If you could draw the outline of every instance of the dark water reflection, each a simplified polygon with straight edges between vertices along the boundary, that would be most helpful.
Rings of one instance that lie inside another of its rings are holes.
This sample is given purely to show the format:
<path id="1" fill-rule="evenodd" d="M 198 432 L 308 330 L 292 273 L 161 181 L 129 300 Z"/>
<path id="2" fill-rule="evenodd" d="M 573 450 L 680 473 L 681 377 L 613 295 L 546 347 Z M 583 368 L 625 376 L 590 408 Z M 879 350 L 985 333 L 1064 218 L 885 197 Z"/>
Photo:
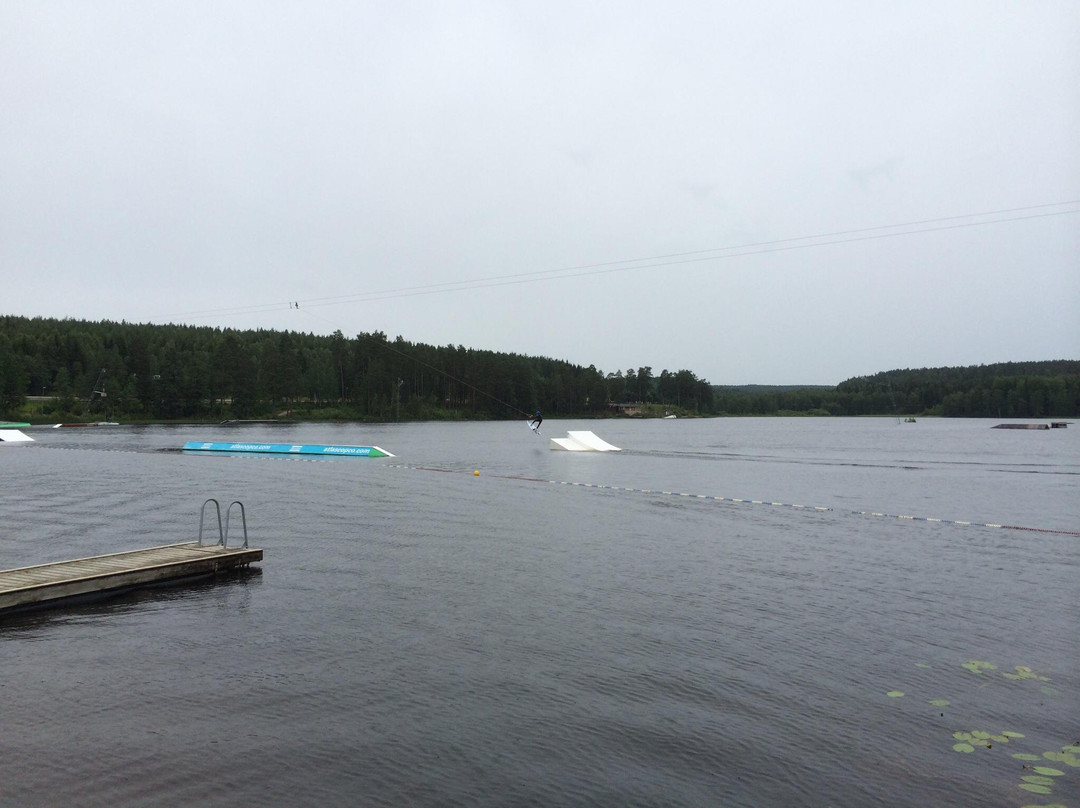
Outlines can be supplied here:
<path id="1" fill-rule="evenodd" d="M 590 428 L 625 452 L 605 455 L 554 452 L 518 423 L 30 430 L 34 445 L 0 447 L 0 565 L 4 568 L 191 539 L 205 498 L 245 502 L 252 542 L 266 551 L 258 573 L 189 587 L 134 593 L 100 604 L 0 621 L 0 805 L 618 805 L 867 806 L 1080 804 L 1080 770 L 1058 762 L 1049 797 L 1021 790 L 1024 763 L 1011 754 L 1056 751 L 1080 738 L 1080 536 L 870 517 L 864 511 L 1073 531 L 1080 529 L 1080 464 L 1076 429 L 1035 432 L 990 430 L 984 421 L 928 421 L 902 426 L 886 419 L 737 419 L 701 421 L 544 422 L 547 436 Z M 392 460 L 318 460 L 185 456 L 174 449 L 193 439 L 376 444 L 398 455 Z M 1018 731 L 1026 736 L 961 754 L 952 733 Z M 679 494 L 778 501 L 782 506 L 739 504 Z M 978 675 L 960 666 L 971 659 L 999 666 Z M 1004 677 L 1020 665 L 1049 680 Z"/>

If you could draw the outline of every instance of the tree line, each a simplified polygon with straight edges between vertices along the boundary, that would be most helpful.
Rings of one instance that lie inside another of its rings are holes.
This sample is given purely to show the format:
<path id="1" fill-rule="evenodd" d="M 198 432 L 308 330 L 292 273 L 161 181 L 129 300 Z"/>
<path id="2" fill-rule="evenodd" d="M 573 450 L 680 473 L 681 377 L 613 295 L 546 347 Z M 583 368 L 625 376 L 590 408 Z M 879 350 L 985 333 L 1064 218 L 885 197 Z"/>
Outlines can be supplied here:
<path id="1" fill-rule="evenodd" d="M 376 331 L 347 337 L 338 331 L 328 337 L 300 332 L 0 316 L 0 418 L 16 420 L 32 414 L 44 419 L 206 420 L 281 417 L 379 421 L 516 418 L 540 408 L 549 417 L 595 417 L 629 411 L 645 414 L 714 415 L 929 415 L 979 417 L 1080 417 L 1080 361 L 1066 360 L 891 371 L 849 379 L 834 387 L 716 387 L 687 369 L 656 373 L 648 366 L 610 372 L 550 358 L 411 342 Z"/>
<path id="2" fill-rule="evenodd" d="M 1080 361 L 1068 360 L 1000 363 L 975 366 L 894 370 L 849 379 L 834 387 L 747 389 L 721 387 L 715 388 L 715 407 L 721 413 L 755 415 L 790 413 L 848 416 L 873 415 L 1017 418 L 1080 417 Z"/>
<path id="3" fill-rule="evenodd" d="M 0 411 L 6 419 L 25 411 L 28 397 L 44 397 L 34 411 L 41 415 L 107 420 L 114 418 L 168 420 L 232 418 L 241 419 L 288 416 L 349 420 L 430 420 L 448 418 L 516 418 L 540 409 L 548 416 L 598 416 L 611 412 L 610 404 L 629 398 L 678 408 L 682 413 L 713 413 L 712 386 L 689 370 L 653 372 L 650 367 L 605 374 L 594 366 L 585 367 L 560 360 L 452 346 L 434 346 L 388 338 L 380 330 L 348 337 L 338 331 L 329 336 L 297 332 L 4 316 L 0 318 Z"/>

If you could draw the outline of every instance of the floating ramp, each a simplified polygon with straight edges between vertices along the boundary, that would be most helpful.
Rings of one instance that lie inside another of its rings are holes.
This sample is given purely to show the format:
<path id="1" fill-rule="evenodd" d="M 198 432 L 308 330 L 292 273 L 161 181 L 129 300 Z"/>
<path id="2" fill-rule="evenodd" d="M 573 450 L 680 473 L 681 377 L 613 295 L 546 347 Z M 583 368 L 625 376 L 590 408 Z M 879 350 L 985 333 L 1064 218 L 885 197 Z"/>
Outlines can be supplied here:
<path id="1" fill-rule="evenodd" d="M 582 452 L 587 451 L 606 452 L 621 451 L 621 449 L 610 444 L 600 438 L 590 431 L 568 431 L 568 438 L 551 438 L 552 445 L 550 449 Z"/>
<path id="2" fill-rule="evenodd" d="M 33 442 L 33 438 L 26 435 L 17 429 L 7 427 L 0 424 L 0 442 Z"/>
<path id="3" fill-rule="evenodd" d="M 298 455 L 338 456 L 343 457 L 369 457 L 373 458 L 394 457 L 394 455 L 376 446 L 329 445 L 315 444 L 284 444 L 241 442 L 217 442 L 189 441 L 183 445 L 183 451 L 190 452 L 237 453 L 256 453 Z"/>
<path id="4" fill-rule="evenodd" d="M 120 426 L 119 422 L 111 422 L 104 421 L 100 422 L 86 422 L 62 423 L 54 424 L 52 428 L 83 428 L 109 426 Z"/>

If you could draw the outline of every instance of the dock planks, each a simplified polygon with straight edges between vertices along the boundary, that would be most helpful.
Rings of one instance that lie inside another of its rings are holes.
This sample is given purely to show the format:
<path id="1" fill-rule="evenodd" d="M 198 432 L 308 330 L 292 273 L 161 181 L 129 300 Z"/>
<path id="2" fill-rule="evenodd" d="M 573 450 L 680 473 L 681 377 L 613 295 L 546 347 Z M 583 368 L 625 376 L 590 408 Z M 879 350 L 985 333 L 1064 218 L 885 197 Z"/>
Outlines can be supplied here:
<path id="1" fill-rule="evenodd" d="M 57 604 L 67 598 L 96 595 L 188 577 L 209 575 L 262 560 L 263 550 L 256 548 L 225 548 L 220 545 L 200 545 L 197 541 L 176 544 L 0 571 L 0 612 Z"/>

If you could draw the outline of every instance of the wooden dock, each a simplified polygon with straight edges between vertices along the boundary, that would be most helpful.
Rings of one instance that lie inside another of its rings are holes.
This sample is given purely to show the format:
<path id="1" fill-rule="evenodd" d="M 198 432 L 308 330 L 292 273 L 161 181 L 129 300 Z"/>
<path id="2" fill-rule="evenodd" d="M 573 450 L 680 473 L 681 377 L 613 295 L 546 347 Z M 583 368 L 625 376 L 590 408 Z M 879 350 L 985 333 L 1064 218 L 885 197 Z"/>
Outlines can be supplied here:
<path id="1" fill-rule="evenodd" d="M 219 544 L 203 545 L 194 541 L 132 551 L 0 571 L 0 613 L 37 607 L 58 605 L 68 599 L 94 596 L 191 577 L 211 575 L 262 560 L 263 550 L 249 547 L 225 548 Z"/>

